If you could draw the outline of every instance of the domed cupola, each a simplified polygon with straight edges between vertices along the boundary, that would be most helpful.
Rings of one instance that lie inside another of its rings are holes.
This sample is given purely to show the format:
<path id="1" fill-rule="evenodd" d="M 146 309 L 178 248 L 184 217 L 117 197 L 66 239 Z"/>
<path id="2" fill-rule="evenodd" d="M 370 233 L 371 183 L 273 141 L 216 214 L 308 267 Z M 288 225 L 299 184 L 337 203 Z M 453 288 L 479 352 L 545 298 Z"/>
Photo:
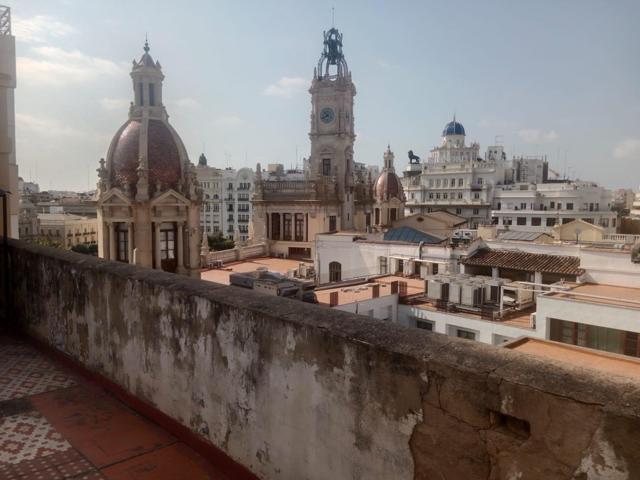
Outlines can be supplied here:
<path id="1" fill-rule="evenodd" d="M 145 42 L 144 53 L 138 62 L 134 59 L 131 74 L 134 91 L 134 99 L 129 110 L 129 118 L 115 134 L 108 150 L 106 166 L 110 187 L 116 187 L 140 201 L 168 189 L 179 190 L 188 168 L 189 162 L 186 150 L 178 134 L 168 122 L 168 116 L 162 101 L 162 84 L 164 77 L 160 64 L 151 57 L 149 45 Z"/>
<path id="2" fill-rule="evenodd" d="M 456 121 L 455 116 L 452 121 L 446 124 L 444 128 L 442 133 L 442 137 L 454 135 L 460 135 L 465 136 L 465 130 L 462 124 Z"/>
<path id="3" fill-rule="evenodd" d="M 384 154 L 384 165 L 383 170 L 378 177 L 374 186 L 374 194 L 377 202 L 384 202 L 389 200 L 395 198 L 403 202 L 405 201 L 405 197 L 402 185 L 400 180 L 396 173 L 393 165 L 394 155 L 389 146 L 387 150 Z"/>
<path id="4" fill-rule="evenodd" d="M 168 116 L 162 101 L 162 88 L 164 77 L 160 63 L 151 58 L 149 44 L 145 42 L 143 54 L 139 60 L 133 60 L 131 74 L 134 93 L 127 120 L 116 132 L 108 148 L 106 159 L 101 159 L 98 170 L 97 207 L 98 233 L 98 254 L 102 258 L 198 277 L 201 259 L 200 208 L 202 191 L 199 186 L 195 167 L 190 162 L 183 142 L 168 121 Z"/>

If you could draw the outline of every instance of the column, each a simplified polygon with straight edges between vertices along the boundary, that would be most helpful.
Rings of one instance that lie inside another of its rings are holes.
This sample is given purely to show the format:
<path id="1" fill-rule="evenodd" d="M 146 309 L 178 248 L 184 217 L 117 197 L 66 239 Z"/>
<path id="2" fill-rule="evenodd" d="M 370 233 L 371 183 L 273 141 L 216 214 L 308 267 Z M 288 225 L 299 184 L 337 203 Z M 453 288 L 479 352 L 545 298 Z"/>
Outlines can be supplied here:
<path id="1" fill-rule="evenodd" d="M 133 250 L 134 246 L 133 245 L 134 241 L 133 230 L 133 222 L 128 222 L 128 243 L 127 241 L 128 247 L 128 260 L 130 264 L 133 264 Z"/>
<path id="2" fill-rule="evenodd" d="M 283 240 L 284 238 L 284 213 L 280 213 L 280 218 L 279 216 L 280 222 L 280 237 L 279 235 L 280 240 Z"/>
<path id="3" fill-rule="evenodd" d="M 155 221 L 155 240 L 154 244 L 155 248 L 155 254 L 154 256 L 155 260 L 155 264 L 154 268 L 161 269 L 161 259 L 160 236 L 160 223 Z"/>
<path id="4" fill-rule="evenodd" d="M 534 272 L 534 283 L 541 284 L 543 283 L 542 276 L 542 272 Z"/>
<path id="5" fill-rule="evenodd" d="M 272 239 L 271 228 L 271 215 L 268 213 L 266 213 L 266 224 L 267 222 L 266 228 L 266 232 L 265 232 L 267 241 Z"/>
<path id="6" fill-rule="evenodd" d="M 111 260 L 115 260 L 117 259 L 116 252 L 116 246 L 115 223 L 113 222 L 109 222 L 109 259 Z"/>
<path id="7" fill-rule="evenodd" d="M 177 267 L 180 271 L 183 266 L 184 253 L 183 228 L 183 223 L 178 221 L 177 230 Z"/>
<path id="8" fill-rule="evenodd" d="M 499 268 L 497 267 L 492 267 L 492 278 L 496 279 L 499 278 Z"/>

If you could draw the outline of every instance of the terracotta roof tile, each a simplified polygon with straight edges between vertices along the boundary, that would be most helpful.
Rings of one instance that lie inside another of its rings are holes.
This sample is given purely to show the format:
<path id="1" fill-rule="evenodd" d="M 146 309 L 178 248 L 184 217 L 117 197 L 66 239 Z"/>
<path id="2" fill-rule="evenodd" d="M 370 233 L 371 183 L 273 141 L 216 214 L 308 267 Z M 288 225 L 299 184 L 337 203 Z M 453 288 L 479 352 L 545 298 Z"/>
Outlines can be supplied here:
<path id="1" fill-rule="evenodd" d="M 495 250 L 485 249 L 477 252 L 471 256 L 459 260 L 462 264 L 474 266 L 487 266 L 535 272 L 562 274 L 579 276 L 585 271 L 579 267 L 580 261 L 578 257 L 530 253 L 521 251 L 511 250 Z"/>

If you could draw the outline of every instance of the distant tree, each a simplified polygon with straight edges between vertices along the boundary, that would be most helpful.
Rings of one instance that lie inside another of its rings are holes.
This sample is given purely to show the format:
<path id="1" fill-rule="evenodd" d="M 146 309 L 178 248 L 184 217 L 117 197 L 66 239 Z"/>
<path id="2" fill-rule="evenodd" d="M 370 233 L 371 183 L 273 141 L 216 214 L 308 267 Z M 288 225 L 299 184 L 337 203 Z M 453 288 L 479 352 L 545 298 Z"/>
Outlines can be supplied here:
<path id="1" fill-rule="evenodd" d="M 64 248 L 62 243 L 58 241 L 52 239 L 48 237 L 40 236 L 35 237 L 26 240 L 29 242 L 38 245 L 48 247 L 56 248 L 60 248 L 60 249 Z"/>
<path id="2" fill-rule="evenodd" d="M 96 244 L 78 244 L 71 247 L 71 250 L 77 253 L 81 253 L 84 254 L 97 256 L 98 252 L 98 248 Z"/>
<path id="3" fill-rule="evenodd" d="M 235 243 L 233 239 L 223 237 L 221 233 L 216 234 L 208 236 L 208 240 L 209 248 L 216 251 L 231 249 L 235 247 Z"/>

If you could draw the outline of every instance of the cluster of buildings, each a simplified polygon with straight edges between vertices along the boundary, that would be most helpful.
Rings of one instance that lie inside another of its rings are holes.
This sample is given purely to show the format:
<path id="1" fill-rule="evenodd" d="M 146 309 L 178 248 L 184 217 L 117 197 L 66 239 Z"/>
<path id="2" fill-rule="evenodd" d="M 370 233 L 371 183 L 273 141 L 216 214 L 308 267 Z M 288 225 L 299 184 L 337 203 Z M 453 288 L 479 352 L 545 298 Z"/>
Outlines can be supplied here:
<path id="1" fill-rule="evenodd" d="M 382 152 L 382 169 L 354 161 L 355 126 L 353 109 L 356 89 L 343 52 L 342 35 L 335 27 L 324 33 L 323 50 L 311 80 L 310 154 L 301 170 L 287 170 L 276 164 L 237 169 L 210 167 L 204 154 L 192 165 L 180 136 L 169 122 L 163 99 L 164 73 L 145 43 L 143 55 L 131 65 L 133 100 L 126 120 L 115 134 L 98 168 L 99 184 L 93 197 L 54 198 L 31 183 L 21 182 L 22 213 L 13 220 L 22 237 L 43 236 L 58 238 L 67 249 L 78 243 L 97 244 L 100 257 L 236 285 L 313 302 L 386 321 L 498 345 L 524 337 L 561 342 L 640 357 L 640 276 L 639 235 L 620 233 L 619 210 L 640 216 L 640 196 L 621 191 L 615 196 L 596 183 L 559 178 L 545 157 L 508 157 L 502 145 L 492 145 L 481 155 L 478 143 L 467 144 L 465 127 L 455 118 L 444 126 L 440 142 L 423 161 L 412 152 L 400 176 L 391 146 Z M 206 238 L 218 235 L 236 240 L 234 252 L 209 252 Z M 5 153 L 3 168 L 15 164 L 14 157 Z M 6 84 L 0 94 L 13 94 Z"/>

